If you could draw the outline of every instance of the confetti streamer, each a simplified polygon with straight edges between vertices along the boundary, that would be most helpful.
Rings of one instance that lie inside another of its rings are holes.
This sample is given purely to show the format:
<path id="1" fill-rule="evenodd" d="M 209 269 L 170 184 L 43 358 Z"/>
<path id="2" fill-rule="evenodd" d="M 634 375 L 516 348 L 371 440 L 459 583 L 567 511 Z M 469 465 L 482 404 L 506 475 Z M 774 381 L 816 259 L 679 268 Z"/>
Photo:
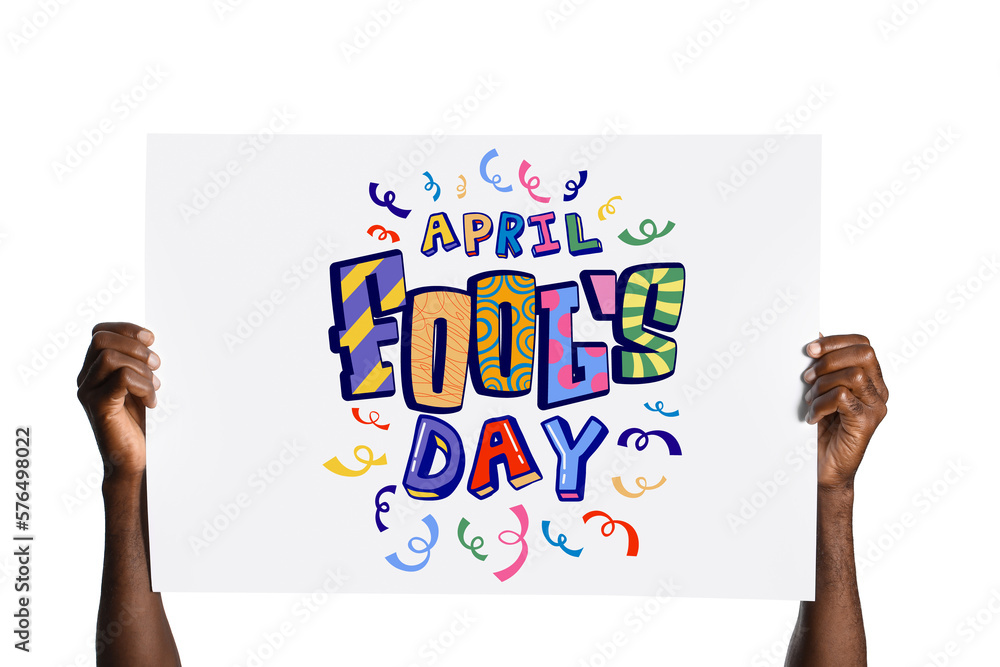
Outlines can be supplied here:
<path id="1" fill-rule="evenodd" d="M 614 532 L 616 526 L 621 526 L 626 530 L 628 537 L 628 542 L 626 556 L 637 556 L 639 547 L 639 539 L 637 534 L 633 527 L 628 523 L 623 521 L 614 520 L 608 515 L 603 512 L 597 511 L 592 511 L 583 515 L 583 520 L 585 524 L 591 519 L 598 516 L 604 517 L 607 521 L 601 526 L 601 533 L 606 537 L 611 536 Z"/>
<path id="2" fill-rule="evenodd" d="M 381 515 L 390 511 L 390 506 L 387 501 L 381 501 L 382 496 L 387 493 L 394 494 L 396 489 L 396 485 L 387 485 L 378 491 L 375 498 L 375 504 L 376 508 L 375 517 L 375 523 L 381 533 L 388 529 L 381 520 Z"/>
<path id="3" fill-rule="evenodd" d="M 528 191 L 530 196 L 536 201 L 543 203 L 548 203 L 551 198 L 536 195 L 534 191 L 540 186 L 540 178 L 537 176 L 533 176 L 526 181 L 525 179 L 527 171 L 531 166 L 528 162 L 523 160 L 520 166 L 519 173 L 519 178 L 521 185 L 525 187 Z"/>
<path id="4" fill-rule="evenodd" d="M 471 542 L 467 543 L 465 539 L 465 531 L 471 523 L 463 517 L 458 526 L 458 538 L 461 545 L 467 549 L 480 561 L 485 561 L 489 554 L 482 554 L 477 551 L 484 546 L 484 539 L 480 536 L 476 536 L 472 538 Z"/>
<path id="5" fill-rule="evenodd" d="M 354 448 L 354 455 L 356 460 L 365 466 L 359 470 L 353 470 L 348 468 L 335 456 L 322 465 L 335 474 L 348 477 L 355 477 L 363 475 L 374 465 L 386 465 L 387 461 L 385 453 L 377 459 L 373 459 L 373 452 L 367 445 L 360 445 Z M 358 452 L 365 452 L 368 458 L 362 458 Z"/>
<path id="6" fill-rule="evenodd" d="M 577 182 L 570 180 L 566 182 L 565 186 L 569 194 L 563 195 L 563 201 L 571 201 L 575 199 L 580 189 L 583 187 L 587 180 L 587 170 L 579 171 L 579 178 Z"/>
<path id="7" fill-rule="evenodd" d="M 636 239 L 628 229 L 624 230 L 619 234 L 618 238 L 628 245 L 637 246 L 645 245 L 656 239 L 661 238 L 668 234 L 674 228 L 675 223 L 668 221 L 664 230 L 660 231 L 651 219 L 646 219 L 639 225 L 639 232 L 645 237 L 642 239 Z"/>
<path id="8" fill-rule="evenodd" d="M 392 214 L 400 218 L 406 218 L 410 214 L 411 210 L 398 208 L 394 204 L 396 194 L 390 190 L 386 191 L 384 199 L 379 199 L 377 193 L 378 183 L 370 182 L 369 189 L 369 195 L 371 199 L 376 205 L 387 208 Z"/>
<path id="9" fill-rule="evenodd" d="M 461 184 L 457 186 L 457 198 L 461 199 L 465 197 L 467 193 L 466 192 L 466 180 L 464 175 L 460 175 Z"/>
<path id="10" fill-rule="evenodd" d="M 487 173 L 487 167 L 489 162 L 498 156 L 497 150 L 494 148 L 484 155 L 480 164 L 480 173 L 483 180 L 492 185 L 497 191 L 504 192 L 509 192 L 513 190 L 513 185 L 500 186 L 501 177 L 498 173 L 490 177 Z"/>
<path id="11" fill-rule="evenodd" d="M 554 542 L 549 533 L 549 529 L 550 521 L 542 521 L 542 529 L 543 535 L 548 543 L 559 548 L 565 553 L 573 557 L 579 557 L 583 550 L 583 548 L 575 549 L 570 549 L 566 547 L 567 539 L 565 534 L 560 534 Z"/>
<path id="12" fill-rule="evenodd" d="M 430 552 L 437 542 L 438 536 L 438 524 L 432 515 L 427 515 L 422 520 L 427 527 L 430 535 L 429 541 L 419 536 L 412 537 L 408 542 L 408 547 L 411 552 L 415 554 L 426 554 L 423 561 L 414 565 L 410 565 L 401 561 L 396 551 L 385 557 L 389 564 L 398 569 L 403 571 L 412 572 L 418 571 L 427 565 L 430 559 Z"/>
<path id="13" fill-rule="evenodd" d="M 617 200 L 621 201 L 623 197 L 619 196 L 615 196 L 610 198 L 606 204 L 602 206 L 598 209 L 598 218 L 603 221 L 606 220 L 606 215 L 613 215 L 615 212 L 615 208 L 612 203 L 613 201 Z"/>
<path id="14" fill-rule="evenodd" d="M 649 410 L 663 415 L 667 417 L 676 417 L 680 415 L 679 410 L 675 410 L 670 412 L 663 412 L 664 404 L 662 401 L 656 401 L 655 407 L 651 407 L 648 402 L 643 405 Z"/>
<path id="15" fill-rule="evenodd" d="M 528 515 L 523 505 L 519 505 L 509 508 L 515 515 L 518 519 L 520 526 L 520 534 L 509 530 L 503 531 L 498 534 L 498 538 L 502 543 L 512 546 L 517 544 L 521 545 L 520 553 L 514 562 L 508 567 L 493 573 L 502 583 L 517 573 L 524 563 L 527 557 L 528 550 L 528 546 L 524 538 L 528 528 Z M 513 538 L 512 542 L 505 540 L 504 536 L 510 534 Z"/>
<path id="16" fill-rule="evenodd" d="M 363 421 L 360 416 L 360 409 L 356 407 L 351 409 L 354 417 L 359 423 L 372 425 L 382 430 L 388 430 L 391 424 L 379 424 L 380 414 L 376 411 L 371 411 L 369 414 L 369 421 Z"/>
<path id="17" fill-rule="evenodd" d="M 662 439 L 667 445 L 670 455 L 682 455 L 679 443 L 673 435 L 663 430 L 653 430 L 646 432 L 639 428 L 630 428 L 623 432 L 619 437 L 617 445 L 628 448 L 628 439 L 635 434 L 641 436 L 636 440 L 635 447 L 637 451 L 643 451 L 649 442 L 649 436 L 656 436 Z"/>
<path id="18" fill-rule="evenodd" d="M 637 498 L 643 495 L 646 490 L 650 490 L 658 488 L 666 482 L 666 478 L 662 476 L 659 482 L 651 486 L 647 486 L 647 480 L 642 476 L 637 477 L 635 482 L 640 491 L 636 493 L 626 490 L 621 480 L 620 475 L 612 478 L 614 488 L 622 495 L 631 498 Z"/>
<path id="19" fill-rule="evenodd" d="M 381 232 L 376 240 L 383 241 L 390 238 L 391 243 L 396 243 L 401 239 L 395 231 L 387 230 L 383 226 L 375 224 L 368 228 L 367 233 L 375 239 L 375 232 L 380 231 Z"/>
<path id="20" fill-rule="evenodd" d="M 424 185 L 424 190 L 431 191 L 432 189 L 436 189 L 433 195 L 433 201 L 437 201 L 440 195 L 441 190 L 440 185 L 435 182 L 428 170 L 422 173 L 428 179 L 428 183 Z"/>

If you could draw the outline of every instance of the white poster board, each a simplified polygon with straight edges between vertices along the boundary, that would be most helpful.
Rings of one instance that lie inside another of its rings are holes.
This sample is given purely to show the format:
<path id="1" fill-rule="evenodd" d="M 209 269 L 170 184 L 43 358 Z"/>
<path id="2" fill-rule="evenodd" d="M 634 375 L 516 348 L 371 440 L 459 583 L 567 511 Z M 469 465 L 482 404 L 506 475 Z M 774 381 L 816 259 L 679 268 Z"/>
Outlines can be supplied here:
<path id="1" fill-rule="evenodd" d="M 202 136 L 155 135 L 149 138 L 147 196 L 147 325 L 156 335 L 163 414 L 148 437 L 148 480 L 153 586 L 162 591 L 308 591 L 333 571 L 343 592 L 651 594 L 666 587 L 681 596 L 813 599 L 815 537 L 815 429 L 802 421 L 804 345 L 819 333 L 819 137 L 613 137 Z M 781 147 L 761 166 L 753 158 L 765 145 Z M 736 169 L 738 187 L 722 188 Z"/>

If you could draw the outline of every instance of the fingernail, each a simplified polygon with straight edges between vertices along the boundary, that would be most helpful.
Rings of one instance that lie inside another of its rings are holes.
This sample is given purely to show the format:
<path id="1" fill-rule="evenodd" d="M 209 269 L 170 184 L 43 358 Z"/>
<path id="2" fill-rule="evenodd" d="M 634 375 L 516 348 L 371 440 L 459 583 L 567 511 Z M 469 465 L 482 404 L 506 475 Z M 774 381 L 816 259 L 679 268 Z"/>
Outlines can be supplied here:
<path id="1" fill-rule="evenodd" d="M 161 386 L 161 382 L 158 377 L 154 374 L 153 373 L 152 381 L 154 388 L 154 389 L 158 390 Z"/>
<path id="2" fill-rule="evenodd" d="M 152 351 L 148 359 L 148 363 L 150 367 L 154 369 L 158 368 L 161 362 L 157 354 Z"/>
<path id="3" fill-rule="evenodd" d="M 817 356 L 821 353 L 821 348 L 820 344 L 816 341 L 809 343 L 807 349 L 808 354 L 812 356 Z"/>
<path id="4" fill-rule="evenodd" d="M 148 346 L 153 343 L 154 337 L 150 331 L 143 329 L 138 333 L 138 339 L 144 344 Z"/>
<path id="5" fill-rule="evenodd" d="M 816 377 L 816 372 L 814 368 L 810 367 L 804 374 L 803 378 L 807 383 L 811 383 L 815 381 Z"/>

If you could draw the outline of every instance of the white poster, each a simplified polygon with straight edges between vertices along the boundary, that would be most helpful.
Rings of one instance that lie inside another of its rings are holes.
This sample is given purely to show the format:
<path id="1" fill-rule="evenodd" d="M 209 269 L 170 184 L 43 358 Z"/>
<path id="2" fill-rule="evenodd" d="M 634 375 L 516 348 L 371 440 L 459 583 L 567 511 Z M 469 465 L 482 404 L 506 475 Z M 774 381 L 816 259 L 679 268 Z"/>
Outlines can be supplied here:
<path id="1" fill-rule="evenodd" d="M 690 597 L 813 599 L 815 559 L 815 428 L 802 421 L 806 343 L 818 336 L 820 152 L 818 136 L 786 136 L 775 154 L 769 137 L 403 136 L 226 136 L 152 135 L 147 148 L 147 326 L 154 331 L 169 412 L 148 435 L 148 480 L 153 586 L 162 591 L 305 591 L 332 570 L 341 592 L 650 594 L 659 589 Z"/>

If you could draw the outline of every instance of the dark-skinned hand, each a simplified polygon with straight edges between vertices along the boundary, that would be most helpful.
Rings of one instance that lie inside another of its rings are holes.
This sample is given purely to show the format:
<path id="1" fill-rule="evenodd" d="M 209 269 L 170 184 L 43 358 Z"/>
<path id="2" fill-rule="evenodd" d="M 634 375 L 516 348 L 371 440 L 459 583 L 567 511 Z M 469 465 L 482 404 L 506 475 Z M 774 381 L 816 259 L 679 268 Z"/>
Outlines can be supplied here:
<path id="1" fill-rule="evenodd" d="M 160 366 L 160 358 L 148 348 L 155 339 L 150 331 L 131 323 L 100 323 L 94 327 L 91 343 L 78 378 L 78 397 L 91 423 L 105 465 L 105 476 L 140 477 L 145 469 L 145 410 L 156 405 L 156 391 L 161 385 L 152 371 Z"/>
<path id="2" fill-rule="evenodd" d="M 835 490 L 852 489 L 855 475 L 873 433 L 887 413 L 886 403 L 889 395 L 876 355 L 867 338 L 861 335 L 821 336 L 806 346 L 807 355 L 816 359 L 803 374 L 803 380 L 811 386 L 803 398 L 810 407 L 805 419 L 809 423 L 818 425 L 818 458 L 819 486 L 821 490 Z"/>

